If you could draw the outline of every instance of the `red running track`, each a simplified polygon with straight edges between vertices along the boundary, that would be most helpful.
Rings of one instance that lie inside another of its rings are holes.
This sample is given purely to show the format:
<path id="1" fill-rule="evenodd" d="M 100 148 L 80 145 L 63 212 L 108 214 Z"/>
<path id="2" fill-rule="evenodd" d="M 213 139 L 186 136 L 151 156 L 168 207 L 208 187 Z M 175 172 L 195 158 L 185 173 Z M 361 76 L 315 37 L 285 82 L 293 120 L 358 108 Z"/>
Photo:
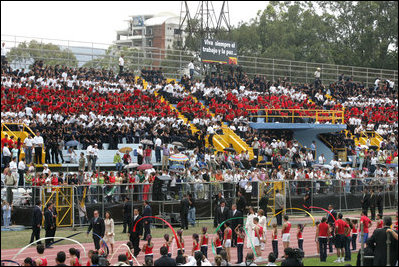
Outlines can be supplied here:
<path id="1" fill-rule="evenodd" d="M 305 255 L 309 256 L 317 254 L 316 245 L 314 241 L 315 231 L 315 227 L 311 226 L 306 226 L 303 233 Z M 73 247 L 81 249 L 77 244 L 70 244 L 66 245 L 54 245 L 52 249 L 46 249 L 44 254 L 48 261 L 49 266 L 55 265 L 55 260 L 56 254 L 60 251 L 64 251 L 67 255 L 67 260 L 66 264 L 69 264 L 69 258 L 68 251 L 70 247 Z M 31 246 L 24 251 L 14 260 L 22 264 L 24 259 L 27 257 L 31 257 L 35 260 L 38 255 L 35 246 Z M 17 248 L 15 249 L 7 249 L 1 250 L 1 260 L 10 260 L 21 248 Z M 271 230 L 269 229 L 267 233 L 267 240 L 265 249 L 262 253 L 262 257 L 267 259 L 267 255 L 272 252 L 271 239 Z M 154 246 L 154 261 L 160 257 L 159 249 L 163 243 L 163 238 L 153 238 Z M 192 240 L 191 236 L 184 236 L 186 254 L 191 255 L 192 244 Z M 297 247 L 296 230 L 297 232 L 295 225 L 291 230 L 291 240 L 290 247 Z M 283 256 L 283 248 L 281 238 L 281 232 L 280 228 L 278 232 L 279 244 L 279 257 Z M 116 264 L 118 255 L 126 252 L 126 248 L 122 247 L 116 254 L 110 264 Z M 237 262 L 237 249 L 232 247 L 231 251 L 232 263 Z M 213 263 L 214 256 L 212 252 L 212 248 L 209 241 L 208 252 L 208 259 Z M 177 253 L 177 248 L 175 242 L 170 249 L 173 253 L 172 257 L 176 257 Z M 94 249 L 93 243 L 84 243 L 87 253 L 90 249 Z M 87 261 L 87 257 L 85 257 L 83 251 L 81 251 L 81 262 L 84 266 Z M 144 254 L 141 252 L 138 256 L 138 260 L 141 265 L 144 261 Z M 115 251 L 121 244 L 127 244 L 123 241 L 117 241 L 114 247 Z M 252 251 L 252 249 L 244 247 L 244 258 L 248 251 Z M 140 241 L 140 246 L 141 248 L 146 241 Z M 370 232 L 370 236 L 374 230 L 375 226 L 374 224 Z M 360 243 L 358 243 L 357 249 L 360 249 Z M 138 265 L 135 262 L 134 265 Z"/>

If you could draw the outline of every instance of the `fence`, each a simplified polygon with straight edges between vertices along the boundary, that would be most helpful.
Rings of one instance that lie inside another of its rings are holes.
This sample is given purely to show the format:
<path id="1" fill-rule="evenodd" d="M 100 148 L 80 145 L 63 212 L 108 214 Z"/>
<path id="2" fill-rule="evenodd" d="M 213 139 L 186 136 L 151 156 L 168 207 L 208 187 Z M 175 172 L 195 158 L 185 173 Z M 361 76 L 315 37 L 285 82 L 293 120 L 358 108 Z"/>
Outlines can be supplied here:
<path id="1" fill-rule="evenodd" d="M 91 185 L 57 186 L 51 186 L 33 187 L 30 205 L 20 206 L 15 207 L 15 221 L 19 224 L 29 224 L 26 218 L 30 216 L 32 206 L 36 199 L 41 198 L 43 205 L 50 200 L 58 204 L 56 211 L 60 213 L 58 222 L 62 222 L 61 226 L 70 226 L 85 225 L 84 216 L 79 216 L 85 210 L 90 218 L 96 208 L 102 215 L 106 210 L 110 210 L 116 223 L 123 223 L 123 200 L 129 196 L 130 210 L 133 215 L 133 208 L 141 208 L 144 200 L 150 201 L 154 215 L 170 216 L 172 214 L 178 215 L 173 218 L 177 218 L 180 211 L 180 201 L 185 193 L 192 193 L 196 203 L 196 220 L 214 219 L 217 204 L 216 197 L 220 191 L 223 195 L 229 208 L 236 200 L 237 192 L 240 188 L 240 184 L 215 182 L 207 183 L 178 183 L 172 188 L 168 182 L 159 181 L 154 184 Z M 266 211 L 269 215 L 274 213 L 274 197 L 277 188 L 285 197 L 285 208 L 303 208 L 303 205 L 325 207 L 329 204 L 333 204 L 336 210 L 343 211 L 361 209 L 361 201 L 364 188 L 375 189 L 375 195 L 382 194 L 384 208 L 397 208 L 398 198 L 397 180 L 386 178 L 365 178 L 363 179 L 331 180 L 311 180 L 279 181 L 271 180 L 250 182 L 251 188 L 241 188 L 245 198 L 247 207 L 252 206 L 266 209 L 259 206 L 260 200 L 267 192 L 268 198 L 268 204 Z M 303 197 L 308 187 L 311 197 L 308 203 L 304 203 Z M 296 213 L 292 209 L 286 212 L 292 214 Z M 179 224 L 178 219 L 171 223 Z"/>
<path id="2" fill-rule="evenodd" d="M 321 81 L 325 84 L 337 81 L 339 75 L 343 73 L 347 76 L 352 76 L 354 82 L 363 82 L 367 86 L 372 85 L 377 77 L 381 79 L 389 79 L 395 82 L 396 87 L 398 83 L 398 74 L 397 70 L 391 70 L 329 64 L 254 57 L 241 56 L 237 59 L 239 64 L 248 75 L 264 75 L 269 79 L 277 80 L 279 78 L 287 77 L 291 82 L 312 83 L 314 80 L 314 73 L 317 67 L 321 67 Z M 118 48 L 113 50 L 107 55 L 106 51 L 111 44 L 96 43 L 54 39 L 8 35 L 1 34 L 1 42 L 5 42 L 8 49 L 16 47 L 21 43 L 36 40 L 41 46 L 35 49 L 21 48 L 19 53 L 11 63 L 12 67 L 28 69 L 30 64 L 35 60 L 45 59 L 56 60 L 62 64 L 71 66 L 73 62 L 69 52 L 65 57 L 51 51 L 43 48 L 43 44 L 52 43 L 57 45 L 64 49 L 68 49 L 76 56 L 78 67 L 88 63 L 87 67 L 93 67 L 99 64 L 103 67 L 117 71 L 118 65 L 118 59 L 121 52 Z M 125 57 L 125 68 L 138 74 L 141 68 L 162 67 L 164 76 L 170 78 L 180 78 L 183 73 L 188 73 L 187 66 L 190 60 L 198 57 L 195 52 L 167 49 L 161 49 L 150 47 L 132 49 Z M 202 78 L 207 67 L 208 71 L 210 66 L 206 64 L 206 68 L 197 68 L 198 77 Z M 222 66 L 227 70 L 228 66 Z"/>
<path id="3" fill-rule="evenodd" d="M 329 122 L 333 124 L 339 123 L 344 124 L 344 110 L 315 110 L 293 109 L 245 109 L 250 112 L 256 111 L 258 115 L 250 114 L 249 117 L 252 118 L 264 118 L 265 123 L 271 122 L 294 123 L 324 123 Z"/>

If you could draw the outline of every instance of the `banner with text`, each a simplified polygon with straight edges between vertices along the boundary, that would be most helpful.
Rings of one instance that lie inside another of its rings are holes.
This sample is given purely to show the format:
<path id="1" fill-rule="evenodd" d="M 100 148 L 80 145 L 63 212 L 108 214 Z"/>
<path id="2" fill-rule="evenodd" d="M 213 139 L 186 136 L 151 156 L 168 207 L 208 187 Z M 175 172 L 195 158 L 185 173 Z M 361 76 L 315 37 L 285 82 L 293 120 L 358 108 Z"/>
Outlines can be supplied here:
<path id="1" fill-rule="evenodd" d="M 218 40 L 207 39 L 203 39 L 201 49 L 201 58 L 202 62 L 207 63 L 218 63 L 234 65 L 238 64 L 237 55 L 237 48 L 235 42 Z"/>

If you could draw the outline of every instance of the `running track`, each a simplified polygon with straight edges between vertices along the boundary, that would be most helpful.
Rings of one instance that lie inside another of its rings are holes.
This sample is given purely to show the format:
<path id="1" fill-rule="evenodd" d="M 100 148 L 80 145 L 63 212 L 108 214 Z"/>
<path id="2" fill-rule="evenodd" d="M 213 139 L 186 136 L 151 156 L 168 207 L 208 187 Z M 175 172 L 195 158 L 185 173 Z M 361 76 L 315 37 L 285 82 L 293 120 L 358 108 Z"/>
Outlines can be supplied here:
<path id="1" fill-rule="evenodd" d="M 303 233 L 305 256 L 313 256 L 317 253 L 315 240 L 315 228 L 307 218 L 305 222 L 309 222 L 305 228 Z M 81 249 L 81 247 L 76 244 L 71 244 L 63 245 L 61 241 L 59 245 L 55 244 L 53 249 L 47 249 L 44 254 L 48 261 L 49 266 L 55 265 L 55 259 L 57 252 L 64 251 L 67 255 L 67 259 L 66 264 L 69 264 L 69 255 L 68 251 L 70 247 L 73 247 Z M 22 264 L 24 259 L 27 257 L 37 258 L 37 254 L 35 246 L 31 246 L 21 253 L 20 255 L 14 260 Z M 271 239 L 271 228 L 268 227 L 267 236 L 267 240 L 265 249 L 262 253 L 262 257 L 267 259 L 267 255 L 272 252 Z M 10 260 L 21 248 L 16 248 L 14 249 L 9 249 L 1 250 L 1 260 Z M 297 243 L 296 234 L 297 230 L 295 224 L 305 219 L 300 219 L 296 220 L 293 218 L 293 226 L 291 230 L 291 241 L 290 246 L 294 248 L 297 247 Z M 153 238 L 154 248 L 154 261 L 160 257 L 159 248 L 163 245 L 164 241 L 162 238 Z M 114 248 L 116 253 L 110 265 L 117 263 L 117 257 L 118 255 L 126 252 L 126 247 L 121 247 L 118 252 L 116 249 L 122 244 L 126 244 L 127 241 L 116 241 Z M 186 254 L 191 255 L 192 244 L 192 240 L 191 236 L 184 236 Z M 283 254 L 283 248 L 281 238 L 281 229 L 278 230 L 279 246 L 279 259 Z M 209 241 L 208 248 L 208 259 L 213 263 L 214 256 L 212 252 L 211 241 Z M 237 261 L 237 248 L 231 248 L 232 264 Z M 174 241 L 171 247 L 172 257 L 176 257 L 177 253 L 177 247 Z M 83 243 L 86 249 L 86 252 L 94 248 L 93 243 Z M 140 264 L 144 263 L 144 255 L 141 251 L 137 258 Z M 83 251 L 81 251 L 81 262 L 84 266 L 87 261 L 87 257 L 85 257 Z M 250 248 L 246 248 L 246 244 L 244 244 L 244 259 L 247 252 L 253 250 Z M 369 235 L 370 237 L 375 228 L 375 223 L 374 221 Z M 214 229 L 209 230 L 210 236 L 214 237 L 213 233 Z M 141 249 L 145 241 L 140 241 Z M 172 234 L 170 229 L 164 230 Z M 357 249 L 360 249 L 360 243 L 358 243 Z M 124 235 L 126 234 L 116 233 L 116 235 Z M 135 261 L 134 263 L 135 267 L 137 265 Z M 85 236 L 85 233 L 80 234 Z M 110 259 L 111 255 L 107 258 Z M 321 218 L 315 217 L 317 219 Z"/>

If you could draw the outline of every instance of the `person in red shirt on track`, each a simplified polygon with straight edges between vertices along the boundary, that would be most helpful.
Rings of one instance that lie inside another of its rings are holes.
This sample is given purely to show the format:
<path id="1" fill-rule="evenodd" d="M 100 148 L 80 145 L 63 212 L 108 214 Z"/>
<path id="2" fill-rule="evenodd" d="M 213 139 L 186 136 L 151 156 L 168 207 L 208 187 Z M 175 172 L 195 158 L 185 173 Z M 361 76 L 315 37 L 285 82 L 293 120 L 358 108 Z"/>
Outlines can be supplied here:
<path id="1" fill-rule="evenodd" d="M 338 220 L 336 220 L 335 225 L 336 234 L 335 239 L 335 244 L 337 251 L 337 258 L 338 259 L 333 262 L 339 263 L 344 262 L 344 255 L 345 237 L 345 229 L 350 227 L 349 226 L 343 219 L 342 221 L 343 216 L 342 213 L 338 213 Z"/>
<path id="2" fill-rule="evenodd" d="M 366 216 L 365 211 L 362 211 L 361 214 L 360 222 L 360 226 L 361 228 L 363 224 L 363 242 L 366 243 L 368 238 L 369 232 L 369 228 L 371 227 L 372 223 L 372 221 Z M 360 240 L 360 244 L 362 242 L 361 238 Z"/>
<path id="3" fill-rule="evenodd" d="M 382 216 L 381 214 L 377 214 L 377 217 L 376 224 L 377 222 L 376 229 L 380 229 L 383 228 L 383 223 Z"/>
<path id="4" fill-rule="evenodd" d="M 322 262 L 326 262 L 327 256 L 327 241 L 329 234 L 329 226 L 327 223 L 327 218 L 325 217 L 323 217 L 320 223 L 316 229 L 316 236 L 318 236 L 318 240 L 320 255 L 320 261 Z"/>
<path id="5" fill-rule="evenodd" d="M 285 215 L 283 219 L 284 219 L 284 223 L 282 228 L 281 233 L 283 244 L 284 249 L 288 247 L 289 247 L 290 239 L 290 235 L 291 223 L 288 221 L 289 219 L 288 215 Z"/>
<path id="6" fill-rule="evenodd" d="M 40 256 L 35 260 L 36 264 L 36 266 L 48 266 L 47 258 L 43 256 L 45 248 L 43 244 L 38 244 L 36 248 L 37 252 Z"/>

